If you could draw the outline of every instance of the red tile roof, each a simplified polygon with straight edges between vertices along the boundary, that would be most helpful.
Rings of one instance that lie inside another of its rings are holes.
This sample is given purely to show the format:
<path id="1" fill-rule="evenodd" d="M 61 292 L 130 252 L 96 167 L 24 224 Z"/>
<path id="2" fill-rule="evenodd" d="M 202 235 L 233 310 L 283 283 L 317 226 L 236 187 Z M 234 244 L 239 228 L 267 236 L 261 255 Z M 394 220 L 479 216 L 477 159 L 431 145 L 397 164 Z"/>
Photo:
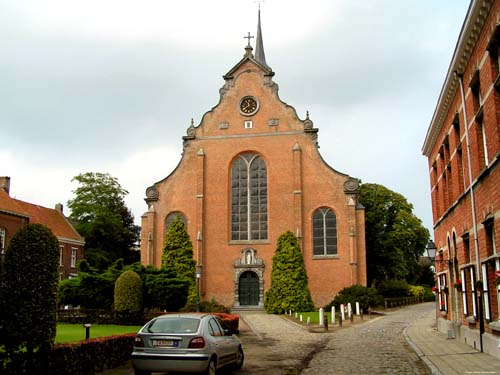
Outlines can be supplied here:
<path id="1" fill-rule="evenodd" d="M 40 206 L 12 198 L 2 189 L 0 189 L 0 210 L 11 214 L 30 217 L 29 218 L 30 223 L 35 223 L 42 224 L 50 228 L 56 237 L 79 241 L 83 242 L 83 239 L 76 231 L 63 214 L 56 210 Z"/>

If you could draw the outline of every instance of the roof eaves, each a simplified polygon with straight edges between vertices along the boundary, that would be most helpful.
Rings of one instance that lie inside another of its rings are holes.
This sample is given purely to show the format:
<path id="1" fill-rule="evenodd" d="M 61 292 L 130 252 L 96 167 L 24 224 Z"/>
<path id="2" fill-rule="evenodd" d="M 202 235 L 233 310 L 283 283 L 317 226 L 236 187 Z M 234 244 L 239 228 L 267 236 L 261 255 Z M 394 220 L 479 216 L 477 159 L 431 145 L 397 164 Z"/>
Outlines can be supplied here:
<path id="1" fill-rule="evenodd" d="M 433 116 L 426 134 L 425 140 L 422 149 L 423 155 L 429 157 L 433 146 L 442 127 L 452 102 L 453 98 L 458 87 L 458 80 L 454 72 L 463 73 L 478 39 L 492 4 L 494 0 L 473 0 L 470 4 L 456 44 L 452 59 L 448 69 L 444 84 L 443 84 Z"/>

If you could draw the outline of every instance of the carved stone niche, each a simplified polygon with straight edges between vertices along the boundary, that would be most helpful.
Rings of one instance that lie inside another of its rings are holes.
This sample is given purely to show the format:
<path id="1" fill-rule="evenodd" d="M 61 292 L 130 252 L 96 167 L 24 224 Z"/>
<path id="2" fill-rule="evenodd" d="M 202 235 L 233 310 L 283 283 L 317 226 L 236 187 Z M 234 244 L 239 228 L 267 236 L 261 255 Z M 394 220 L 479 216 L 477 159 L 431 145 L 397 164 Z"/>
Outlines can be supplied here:
<path id="1" fill-rule="evenodd" d="M 241 250 L 241 257 L 234 261 L 234 294 L 235 298 L 233 307 L 240 307 L 240 279 L 243 274 L 249 272 L 255 273 L 255 274 L 258 279 L 258 301 L 256 307 L 263 308 L 264 304 L 264 282 L 263 275 L 265 266 L 263 261 L 261 258 L 257 258 L 255 249 L 248 248 Z"/>

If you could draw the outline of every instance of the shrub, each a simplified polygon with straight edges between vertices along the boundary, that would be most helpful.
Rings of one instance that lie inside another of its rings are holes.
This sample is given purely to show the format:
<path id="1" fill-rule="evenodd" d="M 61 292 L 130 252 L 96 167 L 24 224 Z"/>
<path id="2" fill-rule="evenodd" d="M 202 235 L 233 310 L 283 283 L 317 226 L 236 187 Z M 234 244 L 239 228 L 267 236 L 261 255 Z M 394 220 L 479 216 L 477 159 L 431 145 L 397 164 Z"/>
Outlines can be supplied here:
<path id="1" fill-rule="evenodd" d="M 174 269 L 170 268 L 164 268 L 161 270 L 147 275 L 144 282 L 146 299 L 145 306 L 152 308 L 158 308 L 162 310 L 167 310 L 172 312 L 179 311 L 186 303 L 189 289 L 191 285 L 191 279 L 177 277 Z"/>
<path id="2" fill-rule="evenodd" d="M 270 288 L 265 295 L 265 308 L 268 313 L 276 313 L 280 314 L 289 310 L 298 311 L 312 311 L 314 307 L 308 286 L 308 279 L 304 264 L 303 256 L 297 239 L 293 233 L 287 231 L 279 237 L 275 254 L 273 257 L 273 264 L 271 274 L 271 284 Z"/>
<path id="3" fill-rule="evenodd" d="M 359 302 L 361 307 L 364 311 L 368 311 L 368 308 L 383 304 L 383 298 L 378 292 L 375 288 L 360 286 L 362 285 L 352 285 L 354 286 L 347 287 L 341 290 L 329 304 L 324 309 L 331 309 L 332 305 L 338 308 L 342 304 L 346 304 L 350 302 L 353 307 L 355 302 Z"/>
<path id="4" fill-rule="evenodd" d="M 377 286 L 379 293 L 383 295 L 384 298 L 394 298 L 407 297 L 409 294 L 409 286 L 406 281 L 402 280 L 394 279 L 385 280 L 380 282 Z"/>
<path id="5" fill-rule="evenodd" d="M 134 324 L 137 322 L 142 320 L 143 310 L 143 290 L 142 285 L 143 283 L 141 277 L 136 272 L 129 270 L 121 274 L 116 281 L 114 292 L 114 308 L 116 313 L 117 321 L 127 324 L 131 323 Z"/>
<path id="6" fill-rule="evenodd" d="M 85 340 L 85 341 L 55 345 L 48 355 L 49 373 L 55 375 L 64 375 L 68 374 L 77 375 L 82 375 L 93 374 L 102 370 L 117 367 L 126 362 L 131 358 L 135 334 L 125 334 Z"/>
<path id="7" fill-rule="evenodd" d="M 57 297 L 59 274 L 59 242 L 49 228 L 39 224 L 30 224 L 15 233 L 5 254 L 5 270 L 1 288 L 3 289 L 1 307 L 5 317 L 2 330 L 3 343 L 6 347 L 7 355 L 12 354 L 11 360 L 22 360 L 21 357 L 26 357 L 30 367 L 34 352 L 45 353 L 53 344 L 56 332 L 56 319 Z"/>
<path id="8" fill-rule="evenodd" d="M 419 286 L 411 285 L 409 287 L 409 294 L 414 297 L 422 298 L 424 297 L 425 289 L 423 286 Z"/>

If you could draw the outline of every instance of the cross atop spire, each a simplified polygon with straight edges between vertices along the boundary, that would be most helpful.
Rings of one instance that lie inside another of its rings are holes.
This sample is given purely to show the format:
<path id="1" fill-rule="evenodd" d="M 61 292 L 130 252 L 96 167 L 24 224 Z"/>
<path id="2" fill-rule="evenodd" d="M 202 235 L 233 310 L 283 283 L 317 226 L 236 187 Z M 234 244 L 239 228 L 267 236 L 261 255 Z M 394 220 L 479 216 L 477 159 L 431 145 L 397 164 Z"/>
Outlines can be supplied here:
<path id="1" fill-rule="evenodd" d="M 267 67 L 268 66 L 266 62 L 263 44 L 262 32 L 261 30 L 260 9 L 260 3 L 259 1 L 258 19 L 257 36 L 256 41 L 255 56 L 255 60 L 256 60 L 263 65 Z"/>
<path id="2" fill-rule="evenodd" d="M 250 43 L 250 39 L 255 37 L 253 35 L 252 37 L 249 31 L 248 34 L 248 35 L 244 37 L 244 39 L 248 39 L 248 43 L 247 47 L 251 47 Z"/>

